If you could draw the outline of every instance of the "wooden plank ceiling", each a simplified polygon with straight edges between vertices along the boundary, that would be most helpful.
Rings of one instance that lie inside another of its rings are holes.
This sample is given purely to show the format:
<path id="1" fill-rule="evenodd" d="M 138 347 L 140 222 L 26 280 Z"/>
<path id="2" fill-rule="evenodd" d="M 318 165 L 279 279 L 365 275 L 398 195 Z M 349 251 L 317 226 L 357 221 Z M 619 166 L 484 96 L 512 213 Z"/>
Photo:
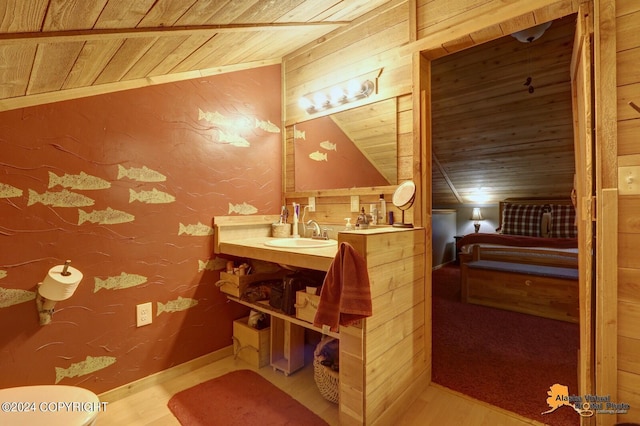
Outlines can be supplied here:
<path id="1" fill-rule="evenodd" d="M 42 102 L 59 100 L 133 87 L 132 82 L 151 84 L 280 62 L 283 56 L 387 2 L 379 0 L 166 0 L 3 0 L 0 5 L 0 111 Z"/>
<path id="2" fill-rule="evenodd" d="M 570 65 L 575 27 L 575 14 L 555 21 L 541 38 L 530 43 L 521 43 L 511 35 L 432 61 L 433 185 L 433 207 L 441 207 L 459 204 L 492 204 L 508 197 L 569 197 L 573 182 L 574 158 L 570 74 Z M 533 93 L 529 93 L 529 86 L 534 88 Z M 524 85 L 531 76 L 530 85 Z"/>

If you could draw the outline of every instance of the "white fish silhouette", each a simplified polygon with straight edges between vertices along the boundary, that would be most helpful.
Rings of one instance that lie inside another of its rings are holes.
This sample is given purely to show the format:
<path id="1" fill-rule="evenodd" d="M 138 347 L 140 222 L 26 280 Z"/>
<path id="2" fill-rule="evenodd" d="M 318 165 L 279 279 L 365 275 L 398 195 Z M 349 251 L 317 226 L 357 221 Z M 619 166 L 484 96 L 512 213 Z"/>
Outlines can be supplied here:
<path id="1" fill-rule="evenodd" d="M 309 158 L 310 158 L 315 161 L 328 161 L 327 154 L 328 153 L 322 153 L 318 151 L 314 151 L 313 153 L 309 154 Z"/>
<path id="2" fill-rule="evenodd" d="M 149 204 L 158 204 L 171 203 L 175 201 L 175 197 L 167 193 L 158 190 L 154 188 L 150 191 L 146 191 L 144 190 L 136 193 L 133 189 L 130 189 L 130 193 L 129 202 L 138 201 Z"/>
<path id="3" fill-rule="evenodd" d="M 29 189 L 29 197 L 27 205 L 30 206 L 36 203 L 42 203 L 42 204 L 54 207 L 82 207 L 94 205 L 94 200 L 83 195 L 71 192 L 65 189 L 59 192 L 46 192 L 42 194 L 38 194 L 36 191 Z"/>
<path id="4" fill-rule="evenodd" d="M 179 222 L 179 228 L 178 235 L 186 234 L 193 236 L 208 236 L 214 234 L 214 229 L 210 226 L 205 225 L 199 222 L 197 224 L 193 224 L 185 225 Z"/>
<path id="5" fill-rule="evenodd" d="M 123 272 L 118 276 L 113 276 L 103 280 L 94 276 L 94 293 L 103 288 L 113 290 L 118 290 L 133 287 L 147 282 L 147 277 L 140 275 L 134 274 L 130 274 Z"/>
<path id="6" fill-rule="evenodd" d="M 116 358 L 107 356 L 95 357 L 87 356 L 85 360 L 71 365 L 70 367 L 66 369 L 55 366 L 56 376 L 55 384 L 59 383 L 64 378 L 70 378 L 85 375 L 105 368 L 116 362 Z"/>
<path id="7" fill-rule="evenodd" d="M 118 165 L 118 172 L 117 179 L 121 179 L 125 177 L 135 181 L 144 182 L 157 182 L 166 181 L 166 176 L 145 166 L 138 168 L 132 167 L 128 169 L 121 165 Z"/>
<path id="8" fill-rule="evenodd" d="M 266 121 L 260 120 L 256 118 L 255 121 L 255 127 L 266 131 L 272 133 L 280 133 L 281 131 L 279 127 L 275 124 L 266 119 Z"/>
<path id="9" fill-rule="evenodd" d="M 330 141 L 324 141 L 320 143 L 320 147 L 321 147 L 326 150 L 330 150 L 337 151 L 337 147 L 335 143 L 331 143 Z"/>
<path id="10" fill-rule="evenodd" d="M 231 203 L 229 203 L 229 207 L 228 214 L 235 212 L 242 215 L 248 215 L 256 213 L 258 209 L 252 205 L 248 204 L 245 202 L 241 203 L 243 204 L 238 204 L 234 205 Z"/>
<path id="11" fill-rule="evenodd" d="M 210 259 L 206 261 L 198 260 L 198 272 L 205 270 L 213 270 L 211 271 L 220 270 L 225 268 L 227 260 L 219 257 L 214 258 L 216 259 Z"/>
<path id="12" fill-rule="evenodd" d="M 165 312 L 169 313 L 187 310 L 188 309 L 198 304 L 198 300 L 195 299 L 178 297 L 177 299 L 169 301 L 165 304 L 157 302 L 157 312 L 156 316 L 158 316 L 162 313 Z"/>
<path id="13" fill-rule="evenodd" d="M 222 126 L 226 125 L 228 121 L 223 115 L 218 112 L 205 112 L 198 108 L 199 113 L 198 120 L 205 120 L 215 125 Z"/>
<path id="14" fill-rule="evenodd" d="M 107 207 L 105 210 L 95 210 L 90 213 L 88 213 L 78 208 L 79 217 L 78 226 L 86 222 L 96 223 L 106 225 L 117 224 L 131 222 L 135 219 L 135 216 L 128 213 Z"/>
<path id="15" fill-rule="evenodd" d="M 9 289 L 0 287 L 0 308 L 3 308 L 26 302 L 27 301 L 34 300 L 36 296 L 36 293 L 32 291 L 17 289 Z"/>
<path id="16" fill-rule="evenodd" d="M 68 188 L 79 190 L 91 190 L 106 189 L 111 187 L 111 183 L 101 178 L 87 174 L 82 171 L 76 175 L 65 174 L 62 176 L 58 176 L 49 170 L 49 183 L 48 188 L 52 188 L 58 185 Z"/>
<path id="17" fill-rule="evenodd" d="M 6 270 L 0 270 L 0 279 L 2 279 L 6 277 L 8 273 L 7 272 Z"/>
<path id="18" fill-rule="evenodd" d="M 0 183 L 0 198 L 10 198 L 22 196 L 23 192 L 24 191 L 20 189 L 7 184 Z"/>
<path id="19" fill-rule="evenodd" d="M 230 134 L 223 131 L 219 129 L 219 141 L 223 143 L 228 143 L 234 146 L 239 147 L 249 147 L 250 143 L 245 139 L 239 135 Z"/>
<path id="20" fill-rule="evenodd" d="M 302 131 L 297 129 L 294 129 L 294 139 L 301 139 L 306 140 L 306 131 Z"/>

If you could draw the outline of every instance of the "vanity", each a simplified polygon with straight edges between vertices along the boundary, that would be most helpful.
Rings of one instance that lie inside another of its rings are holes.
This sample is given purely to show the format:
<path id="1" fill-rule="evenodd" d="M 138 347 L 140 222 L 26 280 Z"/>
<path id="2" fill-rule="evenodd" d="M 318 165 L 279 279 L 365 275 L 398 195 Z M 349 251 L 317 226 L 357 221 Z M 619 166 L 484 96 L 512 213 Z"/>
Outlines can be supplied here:
<path id="1" fill-rule="evenodd" d="M 214 218 L 215 253 L 265 261 L 287 266 L 324 271 L 328 270 L 342 241 L 348 243 L 365 258 L 370 282 L 373 315 L 350 326 L 341 326 L 336 334 L 290 316 L 268 312 L 268 308 L 260 309 L 272 315 L 272 326 L 281 327 L 286 339 L 271 342 L 271 356 L 279 356 L 282 349 L 286 352 L 300 337 L 300 331 L 309 328 L 340 339 L 339 401 L 338 405 L 340 424 L 345 425 L 391 424 L 431 381 L 426 358 L 426 346 L 430 339 L 426 321 L 431 309 L 425 290 L 425 266 L 426 232 L 424 228 L 377 227 L 364 230 L 338 232 L 337 244 L 321 247 L 275 247 L 264 244 L 271 241 L 271 224 L 278 221 L 278 215 L 257 216 L 223 216 Z M 282 353 L 286 363 L 301 362 L 290 355 L 288 359 Z M 256 304 L 250 304 L 231 297 L 235 301 L 254 308 Z M 284 365 L 282 369 L 297 367 Z"/>

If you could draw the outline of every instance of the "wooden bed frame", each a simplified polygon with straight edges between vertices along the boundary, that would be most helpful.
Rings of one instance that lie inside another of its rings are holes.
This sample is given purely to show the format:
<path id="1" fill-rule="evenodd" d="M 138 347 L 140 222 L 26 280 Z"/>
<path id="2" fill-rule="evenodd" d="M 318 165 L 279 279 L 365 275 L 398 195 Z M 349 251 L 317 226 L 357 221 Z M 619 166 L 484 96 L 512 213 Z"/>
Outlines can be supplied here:
<path id="1" fill-rule="evenodd" d="M 572 322 L 579 322 L 578 271 L 577 252 L 561 251 L 553 251 L 553 256 L 546 256 L 550 251 L 540 248 L 509 247 L 511 248 L 491 247 L 483 248 L 475 244 L 470 252 L 460 253 L 461 275 L 461 298 L 463 302 L 472 303 L 554 319 Z M 536 204 L 571 204 L 571 200 L 563 199 L 508 199 L 500 203 L 500 222 L 502 222 L 502 212 L 505 203 Z"/>

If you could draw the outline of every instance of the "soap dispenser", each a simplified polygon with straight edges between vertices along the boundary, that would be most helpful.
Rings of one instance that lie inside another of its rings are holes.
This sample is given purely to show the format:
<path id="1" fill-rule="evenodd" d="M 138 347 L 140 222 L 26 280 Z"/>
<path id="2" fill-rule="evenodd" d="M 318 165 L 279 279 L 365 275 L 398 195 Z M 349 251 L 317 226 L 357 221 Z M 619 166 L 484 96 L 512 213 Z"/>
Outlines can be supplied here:
<path id="1" fill-rule="evenodd" d="M 345 218 L 346 222 L 345 229 L 345 231 L 352 231 L 353 229 L 353 227 L 351 223 L 351 218 Z"/>

